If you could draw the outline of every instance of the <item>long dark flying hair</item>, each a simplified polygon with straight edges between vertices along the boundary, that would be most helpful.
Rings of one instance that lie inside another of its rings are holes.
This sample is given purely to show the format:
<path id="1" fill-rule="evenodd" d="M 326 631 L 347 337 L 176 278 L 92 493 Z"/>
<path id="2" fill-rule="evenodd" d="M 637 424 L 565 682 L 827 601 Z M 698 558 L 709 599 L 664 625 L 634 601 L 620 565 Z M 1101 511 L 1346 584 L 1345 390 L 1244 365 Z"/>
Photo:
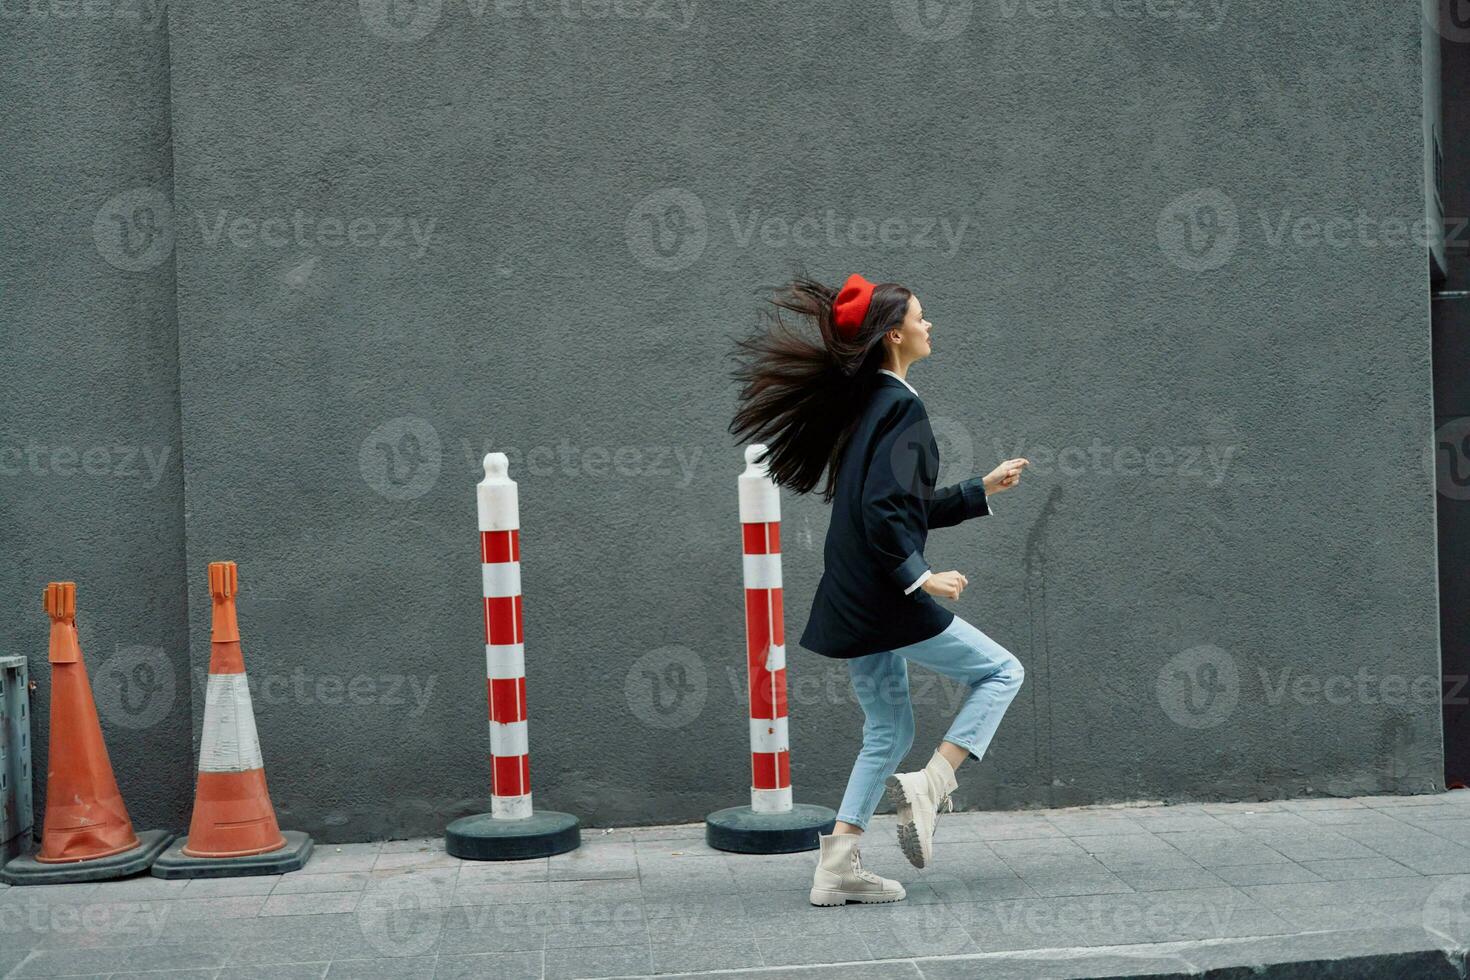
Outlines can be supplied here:
<path id="1" fill-rule="evenodd" d="M 895 283 L 876 284 L 865 320 L 851 339 L 845 339 L 833 325 L 832 310 L 837 290 L 801 275 L 776 290 L 761 313 L 759 325 L 748 336 L 737 340 L 732 356 L 738 365 L 731 376 L 741 384 L 738 409 L 728 429 L 740 441 L 764 442 L 769 448 L 762 458 L 774 483 L 800 494 L 812 492 L 826 471 L 822 500 L 830 502 L 834 494 L 836 471 L 884 359 L 883 345 L 877 340 L 905 317 L 912 291 Z M 796 325 L 782 312 L 798 314 Z"/>

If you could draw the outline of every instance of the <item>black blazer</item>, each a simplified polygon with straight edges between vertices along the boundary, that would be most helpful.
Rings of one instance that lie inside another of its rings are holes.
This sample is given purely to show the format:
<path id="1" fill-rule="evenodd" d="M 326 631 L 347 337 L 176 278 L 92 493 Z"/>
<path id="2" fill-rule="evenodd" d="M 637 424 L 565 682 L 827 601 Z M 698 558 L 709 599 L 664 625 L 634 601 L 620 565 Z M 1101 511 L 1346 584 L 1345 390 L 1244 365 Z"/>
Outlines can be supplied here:
<path id="1" fill-rule="evenodd" d="M 896 376 L 879 373 L 867 398 L 858 424 L 838 464 L 831 520 L 824 547 L 824 568 L 799 645 L 831 658 L 848 659 L 903 646 L 937 635 L 950 625 L 955 615 L 916 585 L 930 568 L 923 555 L 928 530 L 990 513 L 981 476 L 937 489 L 938 450 L 923 402 Z"/>

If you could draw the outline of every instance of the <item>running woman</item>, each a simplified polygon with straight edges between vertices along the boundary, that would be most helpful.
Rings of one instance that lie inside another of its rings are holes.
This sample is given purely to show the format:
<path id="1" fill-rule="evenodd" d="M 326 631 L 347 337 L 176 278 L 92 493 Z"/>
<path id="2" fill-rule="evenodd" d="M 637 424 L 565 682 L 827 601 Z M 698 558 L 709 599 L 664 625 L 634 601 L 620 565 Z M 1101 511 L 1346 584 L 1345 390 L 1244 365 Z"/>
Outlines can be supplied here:
<path id="1" fill-rule="evenodd" d="M 884 793 L 896 808 L 898 844 L 915 868 L 933 866 L 933 834 L 941 808 L 952 811 L 957 769 L 968 758 L 981 759 L 1025 676 L 1016 656 L 936 600 L 958 600 L 969 581 L 960 570 L 933 571 L 923 553 L 928 531 L 990 514 L 989 497 L 1018 485 L 1026 458 L 1006 459 L 987 475 L 936 487 L 940 457 L 924 405 L 907 377 L 910 366 L 932 354 L 931 326 L 915 293 L 897 283 L 874 283 L 854 273 L 838 291 L 802 276 L 777 290 L 758 330 L 736 343 L 739 406 L 729 428 L 738 438 L 767 443 L 764 459 L 773 482 L 800 494 L 811 493 L 826 474 L 822 497 L 833 506 L 824 552 L 824 568 L 799 645 L 817 654 L 847 661 L 852 686 L 865 714 L 862 743 L 831 833 L 822 835 L 809 901 L 820 906 L 899 901 L 906 896 L 902 884 L 863 868 L 857 843 Z M 915 736 L 907 673 L 909 661 L 965 683 L 970 693 L 924 769 L 896 773 Z M 782 313 L 794 313 L 807 329 L 794 326 Z"/>

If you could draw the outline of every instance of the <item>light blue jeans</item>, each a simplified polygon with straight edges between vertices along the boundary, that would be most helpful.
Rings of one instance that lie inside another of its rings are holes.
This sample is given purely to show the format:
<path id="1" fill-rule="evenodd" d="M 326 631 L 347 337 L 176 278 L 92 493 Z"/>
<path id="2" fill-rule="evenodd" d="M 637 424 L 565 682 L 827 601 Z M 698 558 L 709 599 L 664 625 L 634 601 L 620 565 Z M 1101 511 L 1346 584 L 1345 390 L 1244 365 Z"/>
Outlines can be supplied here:
<path id="1" fill-rule="evenodd" d="M 851 683 L 866 716 L 863 732 L 863 745 L 855 763 L 836 819 L 865 829 L 883 793 L 885 778 L 895 772 L 913 744 L 914 720 L 906 666 L 909 660 L 968 685 L 970 691 L 943 739 L 967 749 L 972 759 L 982 758 L 1004 714 L 1023 682 L 1024 670 L 1018 658 L 957 614 L 949 627 L 936 636 L 902 647 L 848 660 Z"/>

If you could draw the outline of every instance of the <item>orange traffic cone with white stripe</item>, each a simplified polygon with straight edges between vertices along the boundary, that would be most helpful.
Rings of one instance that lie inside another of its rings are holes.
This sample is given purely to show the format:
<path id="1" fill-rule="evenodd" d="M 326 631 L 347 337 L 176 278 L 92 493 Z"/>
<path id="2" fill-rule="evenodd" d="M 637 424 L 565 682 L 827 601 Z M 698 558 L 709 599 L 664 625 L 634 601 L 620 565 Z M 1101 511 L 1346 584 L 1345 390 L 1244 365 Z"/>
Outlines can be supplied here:
<path id="1" fill-rule="evenodd" d="M 174 836 L 162 831 L 135 833 L 112 769 L 81 650 L 75 621 L 76 587 L 74 582 L 51 582 L 42 599 L 51 621 L 48 658 L 51 666 L 50 735 L 46 808 L 41 845 L 34 855 L 11 860 L 0 873 L 0 879 L 12 884 L 38 884 L 101 880 L 135 874 L 146 869 Z"/>
<path id="2" fill-rule="evenodd" d="M 174 845 L 154 863 L 153 872 L 156 877 L 173 878 L 276 874 L 300 869 L 309 857 L 312 841 L 304 832 L 281 832 L 268 790 L 241 647 L 237 618 L 238 573 L 235 562 L 216 562 L 209 565 L 209 582 L 212 599 L 212 641 L 195 802 L 188 837 Z"/>

